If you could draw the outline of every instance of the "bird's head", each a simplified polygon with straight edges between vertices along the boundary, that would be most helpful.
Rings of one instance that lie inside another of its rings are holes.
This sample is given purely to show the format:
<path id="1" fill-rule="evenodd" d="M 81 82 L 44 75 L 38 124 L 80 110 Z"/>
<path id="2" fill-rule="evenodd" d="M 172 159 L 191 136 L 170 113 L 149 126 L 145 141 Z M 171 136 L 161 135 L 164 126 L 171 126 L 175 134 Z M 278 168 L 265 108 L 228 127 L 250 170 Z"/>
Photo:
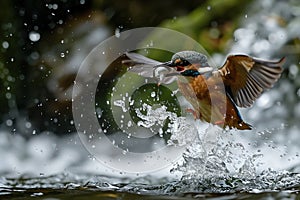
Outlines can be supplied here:
<path id="1" fill-rule="evenodd" d="M 171 60 L 162 64 L 162 65 L 175 68 L 177 72 L 184 76 L 188 76 L 195 77 L 202 74 L 209 72 L 210 72 L 214 69 L 208 65 L 207 58 L 206 56 L 200 53 L 193 51 L 183 51 L 176 53 L 173 55 Z"/>

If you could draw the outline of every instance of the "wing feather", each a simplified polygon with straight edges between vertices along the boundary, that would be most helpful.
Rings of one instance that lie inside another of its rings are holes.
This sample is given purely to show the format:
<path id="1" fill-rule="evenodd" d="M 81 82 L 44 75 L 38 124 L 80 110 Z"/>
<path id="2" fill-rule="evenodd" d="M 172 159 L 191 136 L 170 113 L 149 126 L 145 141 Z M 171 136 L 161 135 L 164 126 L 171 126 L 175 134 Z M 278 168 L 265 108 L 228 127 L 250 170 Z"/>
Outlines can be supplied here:
<path id="1" fill-rule="evenodd" d="M 256 99 L 266 90 L 272 87 L 274 84 L 280 77 L 283 70 L 282 67 L 285 59 L 283 58 L 278 61 L 268 61 L 259 59 L 244 55 L 232 55 L 227 57 L 225 64 L 218 70 L 220 76 L 222 76 L 225 85 L 228 90 L 231 90 L 227 92 L 231 97 L 236 105 L 240 107 L 247 107 L 251 106 Z"/>

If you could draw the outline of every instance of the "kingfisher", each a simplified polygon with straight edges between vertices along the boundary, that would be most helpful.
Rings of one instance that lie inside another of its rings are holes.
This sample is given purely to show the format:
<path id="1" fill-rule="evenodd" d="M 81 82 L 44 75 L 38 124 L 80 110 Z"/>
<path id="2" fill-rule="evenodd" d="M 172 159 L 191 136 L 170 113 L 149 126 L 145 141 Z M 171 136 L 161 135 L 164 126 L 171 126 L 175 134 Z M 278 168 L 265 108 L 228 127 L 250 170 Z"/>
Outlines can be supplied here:
<path id="1" fill-rule="evenodd" d="M 142 76 L 147 77 L 157 78 L 156 73 L 161 72 L 158 76 L 159 78 L 159 83 L 168 84 L 177 79 L 178 88 L 187 101 L 191 104 L 192 108 L 186 110 L 193 114 L 194 118 L 216 125 L 224 129 L 226 128 L 242 130 L 251 130 L 252 126 L 243 120 L 237 107 L 248 107 L 252 106 L 255 100 L 265 91 L 273 87 L 274 83 L 279 79 L 283 70 L 282 66 L 285 61 L 284 57 L 277 61 L 265 60 L 245 55 L 228 55 L 225 62 L 220 68 L 215 68 L 210 66 L 207 58 L 204 54 L 194 51 L 182 51 L 174 54 L 170 61 L 164 62 L 157 61 L 136 53 L 126 53 L 127 59 L 122 62 L 130 65 L 129 70 Z"/>

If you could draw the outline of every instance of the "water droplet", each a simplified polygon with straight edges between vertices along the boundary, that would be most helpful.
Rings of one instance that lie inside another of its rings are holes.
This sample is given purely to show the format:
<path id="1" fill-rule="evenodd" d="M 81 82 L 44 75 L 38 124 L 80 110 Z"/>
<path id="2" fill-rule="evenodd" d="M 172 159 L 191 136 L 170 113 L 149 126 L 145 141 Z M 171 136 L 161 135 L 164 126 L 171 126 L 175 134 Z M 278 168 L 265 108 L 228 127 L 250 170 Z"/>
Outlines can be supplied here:
<path id="1" fill-rule="evenodd" d="M 38 52 L 35 51 L 31 53 L 30 56 L 33 60 L 37 60 L 40 56 Z"/>
<path id="2" fill-rule="evenodd" d="M 120 36 L 120 30 L 121 29 L 117 28 L 115 30 L 115 35 L 118 39 Z"/>
<path id="3" fill-rule="evenodd" d="M 12 126 L 13 125 L 13 121 L 11 119 L 7 119 L 9 120 L 6 120 L 6 125 L 8 126 Z"/>
<path id="4" fill-rule="evenodd" d="M 31 128 L 31 126 L 32 126 L 30 122 L 26 122 L 25 125 L 26 128 Z"/>
<path id="5" fill-rule="evenodd" d="M 132 126 L 132 121 L 128 121 L 128 122 L 127 126 L 130 127 Z"/>
<path id="6" fill-rule="evenodd" d="M 207 6 L 207 10 L 211 10 L 211 6 Z"/>
<path id="7" fill-rule="evenodd" d="M 5 50 L 6 49 L 9 47 L 9 43 L 6 41 L 5 40 L 2 44 L 2 46 Z"/>
<path id="8" fill-rule="evenodd" d="M 11 97 L 11 93 L 7 92 L 9 93 L 6 93 L 6 97 L 7 99 L 11 99 L 12 95 Z"/>
<path id="9" fill-rule="evenodd" d="M 296 77 L 298 75 L 299 71 L 299 69 L 297 65 L 293 64 L 291 66 L 290 64 L 289 71 L 289 75 L 293 77 L 292 78 Z"/>
<path id="10" fill-rule="evenodd" d="M 151 92 L 151 97 L 155 97 L 156 95 L 156 93 L 155 92 Z"/>
<path id="11" fill-rule="evenodd" d="M 37 42 L 40 38 L 40 34 L 38 32 L 32 31 L 29 33 L 29 39 L 33 42 Z"/>
<path id="12" fill-rule="evenodd" d="M 60 55 L 60 57 L 64 58 L 65 57 L 65 53 L 62 52 Z"/>
<path id="13" fill-rule="evenodd" d="M 149 46 L 152 47 L 153 45 L 153 40 L 151 40 Z"/>

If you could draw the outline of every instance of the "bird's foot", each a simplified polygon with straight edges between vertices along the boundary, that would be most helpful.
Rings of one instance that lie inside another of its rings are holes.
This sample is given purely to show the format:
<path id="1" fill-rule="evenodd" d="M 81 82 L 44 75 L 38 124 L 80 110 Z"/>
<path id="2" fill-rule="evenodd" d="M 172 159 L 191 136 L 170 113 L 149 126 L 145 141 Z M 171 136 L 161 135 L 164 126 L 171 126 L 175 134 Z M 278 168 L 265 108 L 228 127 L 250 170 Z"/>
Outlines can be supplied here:
<path id="1" fill-rule="evenodd" d="M 215 120 L 214 125 L 222 125 L 226 122 L 223 120 L 218 120 L 220 121 L 216 121 Z"/>
<path id="2" fill-rule="evenodd" d="M 201 114 L 196 112 L 194 109 L 188 108 L 187 107 L 186 112 L 190 113 L 194 116 L 194 120 L 199 119 L 200 119 Z"/>

